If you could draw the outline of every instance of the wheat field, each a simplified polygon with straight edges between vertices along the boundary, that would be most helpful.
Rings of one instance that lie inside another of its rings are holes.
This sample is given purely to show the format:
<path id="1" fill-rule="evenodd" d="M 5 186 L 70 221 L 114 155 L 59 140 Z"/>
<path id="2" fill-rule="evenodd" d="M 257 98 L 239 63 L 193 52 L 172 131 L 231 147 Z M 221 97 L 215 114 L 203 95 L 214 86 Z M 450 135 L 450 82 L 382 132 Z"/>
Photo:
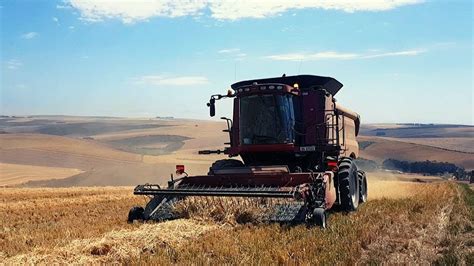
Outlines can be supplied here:
<path id="1" fill-rule="evenodd" d="M 419 183 L 383 178 L 371 178 L 369 184 L 369 201 L 356 212 L 348 214 L 332 212 L 329 219 L 330 226 L 327 230 L 302 225 L 292 226 L 273 224 L 241 224 L 226 220 L 213 220 L 198 213 L 189 219 L 182 219 L 160 223 L 141 223 L 127 224 L 125 220 L 129 208 L 134 205 L 143 205 L 146 199 L 132 194 L 132 187 L 73 188 L 0 188 L 0 216 L 2 227 L 0 234 L 0 259 L 7 264 L 32 263 L 143 263 L 160 264 L 174 263 L 183 264 L 196 263 L 258 264 L 281 263 L 286 264 L 341 263 L 426 263 L 442 260 L 448 255 L 464 262 L 472 260 L 472 242 L 466 242 L 472 234 L 472 222 L 469 218 L 469 210 L 463 202 L 461 189 L 449 182 Z M 449 233 L 454 220 L 459 234 Z"/>

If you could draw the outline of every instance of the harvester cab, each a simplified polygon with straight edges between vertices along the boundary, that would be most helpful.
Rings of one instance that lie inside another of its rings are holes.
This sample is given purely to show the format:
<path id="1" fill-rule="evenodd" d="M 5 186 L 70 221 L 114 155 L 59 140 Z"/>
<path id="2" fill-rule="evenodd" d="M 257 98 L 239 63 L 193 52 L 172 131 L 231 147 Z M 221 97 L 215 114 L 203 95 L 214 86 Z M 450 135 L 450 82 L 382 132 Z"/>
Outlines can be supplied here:
<path id="1" fill-rule="evenodd" d="M 167 188 L 149 184 L 136 186 L 134 193 L 138 195 L 147 195 L 152 198 L 145 208 L 139 207 L 132 208 L 129 214 L 129 222 L 136 219 L 153 220 L 163 220 L 173 218 L 173 205 L 186 197 L 229 197 L 262 198 L 269 199 L 258 201 L 262 204 L 268 203 L 268 212 L 261 214 L 271 221 L 292 221 L 301 220 L 326 227 L 326 211 L 336 206 L 347 211 L 355 211 L 359 204 L 367 200 L 367 184 L 365 172 L 358 170 L 354 160 L 358 157 L 358 144 L 356 140 L 360 124 L 359 115 L 337 104 L 334 97 L 343 85 L 333 78 L 309 75 L 299 75 L 243 81 L 235 83 L 226 95 L 212 95 L 208 104 L 210 116 L 216 116 L 216 101 L 225 98 L 233 98 L 233 119 L 222 117 L 227 123 L 227 127 L 224 131 L 229 134 L 229 141 L 223 150 L 202 150 L 199 154 L 225 153 L 231 158 L 240 156 L 241 160 L 233 159 L 219 160 L 213 163 L 207 175 L 197 176 L 185 176 L 170 181 Z M 271 206 L 272 199 L 290 199 L 291 203 L 281 203 Z"/>

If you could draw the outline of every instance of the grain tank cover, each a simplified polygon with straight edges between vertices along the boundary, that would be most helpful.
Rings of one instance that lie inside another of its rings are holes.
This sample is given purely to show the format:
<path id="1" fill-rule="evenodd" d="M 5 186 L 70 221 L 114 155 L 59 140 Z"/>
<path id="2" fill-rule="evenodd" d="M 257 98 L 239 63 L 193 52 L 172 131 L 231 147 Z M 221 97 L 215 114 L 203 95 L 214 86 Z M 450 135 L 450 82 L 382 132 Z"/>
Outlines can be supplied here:
<path id="1" fill-rule="evenodd" d="M 344 85 L 335 79 L 330 77 L 326 77 L 311 75 L 298 75 L 296 76 L 287 76 L 271 78 L 250 80 L 242 81 L 235 83 L 230 86 L 234 89 L 244 86 L 252 85 L 256 82 L 257 84 L 274 83 L 286 84 L 287 85 L 292 86 L 296 83 L 298 83 L 299 87 L 302 91 L 308 90 L 314 88 L 320 88 L 324 89 L 328 92 L 334 96 Z"/>

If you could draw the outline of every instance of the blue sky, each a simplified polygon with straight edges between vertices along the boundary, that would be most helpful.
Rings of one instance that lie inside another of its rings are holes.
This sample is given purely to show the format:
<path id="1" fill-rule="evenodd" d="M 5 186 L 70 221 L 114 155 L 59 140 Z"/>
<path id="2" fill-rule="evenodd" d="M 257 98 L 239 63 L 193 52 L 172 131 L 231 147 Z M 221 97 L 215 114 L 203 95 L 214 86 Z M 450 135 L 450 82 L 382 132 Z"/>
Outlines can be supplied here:
<path id="1" fill-rule="evenodd" d="M 294 74 L 315 74 L 335 77 L 345 86 L 337 96 L 340 103 L 360 113 L 364 122 L 405 122 L 473 124 L 473 76 L 472 1 L 367 0 L 363 1 L 288 1 L 243 1 L 236 3 L 220 0 L 178 1 L 162 0 L 139 1 L 81 0 L 59 1 L 8 1 L 0 1 L 1 37 L 1 70 L 0 113 L 11 115 L 48 114 L 122 116 L 139 117 L 168 116 L 208 119 L 208 111 L 205 105 L 211 93 L 225 93 L 230 84 L 238 80 Z M 231 101 L 217 103 L 218 116 L 230 115 Z"/>

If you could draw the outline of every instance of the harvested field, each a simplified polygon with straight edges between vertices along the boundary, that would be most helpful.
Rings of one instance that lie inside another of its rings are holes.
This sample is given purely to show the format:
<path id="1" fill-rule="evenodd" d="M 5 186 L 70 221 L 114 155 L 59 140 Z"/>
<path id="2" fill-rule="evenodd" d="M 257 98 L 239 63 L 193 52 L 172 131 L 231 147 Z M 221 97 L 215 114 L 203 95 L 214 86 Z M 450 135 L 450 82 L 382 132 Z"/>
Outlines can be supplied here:
<path id="1" fill-rule="evenodd" d="M 0 129 L 3 129 L 7 132 L 12 133 L 16 133 L 20 132 L 25 133 L 36 133 L 61 136 L 74 136 L 78 137 L 89 136 L 99 134 L 105 134 L 111 132 L 115 132 L 136 130 L 151 129 L 160 127 L 164 125 L 154 122 L 151 123 L 145 120 L 140 121 L 114 120 L 105 119 L 96 121 L 69 121 L 59 120 L 37 119 L 32 119 L 30 120 L 10 121 L 0 120 Z"/>
<path id="2" fill-rule="evenodd" d="M 0 135 L 0 181 L 14 185 L 30 180 L 25 186 L 39 188 L 0 188 L 0 261 L 10 264 L 41 263 L 113 263 L 188 264 L 192 262 L 199 264 L 276 264 L 393 263 L 468 262 L 472 252 L 472 217 L 464 195 L 470 193 L 438 178 L 388 172 L 369 173 L 369 202 L 363 205 L 358 212 L 348 214 L 336 212 L 330 214 L 328 229 L 308 228 L 303 225 L 293 226 L 261 223 L 255 214 L 261 211 L 253 205 L 242 206 L 241 202 L 227 199 L 210 207 L 192 203 L 183 212 L 187 218 L 163 223 L 127 224 L 126 219 L 129 208 L 134 205 L 144 205 L 147 198 L 133 196 L 131 185 L 142 183 L 165 183 L 177 163 L 185 164 L 188 172 L 193 175 L 206 173 L 211 163 L 224 155 L 198 156 L 197 150 L 222 148 L 227 136 L 220 131 L 225 124 L 202 121 L 130 121 L 115 119 L 112 124 L 142 124 L 163 126 L 132 129 L 120 126 L 115 132 L 102 131 L 83 139 L 48 135 L 15 133 Z M 464 153 L 444 150 L 421 143 L 413 144 L 395 139 L 372 137 L 360 137 L 365 143 L 362 156 L 380 162 L 388 155 L 408 159 L 457 160 L 469 164 L 469 157 Z M 36 119 L 12 121 L 6 124 L 18 123 L 14 130 L 36 130 L 44 123 L 60 129 L 54 124 L 96 122 L 96 119 L 75 119 L 61 121 L 48 118 L 44 121 Z M 166 151 L 164 155 L 155 156 L 155 151 Z M 107 185 L 121 185 L 127 187 L 111 187 Z"/>
<path id="3" fill-rule="evenodd" d="M 14 164 L 0 163 L 0 187 L 4 186 L 8 186 L 20 184 L 32 180 L 40 180 L 59 179 L 66 178 L 84 172 L 78 169 L 70 168 L 48 167 L 35 166 Z"/>
<path id="4" fill-rule="evenodd" d="M 361 136 L 357 138 L 359 141 L 374 142 L 360 152 L 360 156 L 364 158 L 376 161 L 380 163 L 389 158 L 393 159 L 411 161 L 426 161 L 426 160 L 442 162 L 450 162 L 463 167 L 466 169 L 474 169 L 474 160 L 472 154 L 464 152 L 443 149 L 443 148 L 412 143 L 405 142 L 404 139 L 399 139 Z M 442 139 L 439 140 L 441 143 Z"/>
<path id="5" fill-rule="evenodd" d="M 45 249 L 10 258 L 7 262 L 16 264 L 20 263 L 71 263 L 78 264 L 104 262 L 121 262 L 130 261 L 146 254 L 152 254 L 159 250 L 172 250 L 181 248 L 188 242 L 201 236 L 209 231 L 217 229 L 218 225 L 212 225 L 204 224 L 190 220 L 179 220 L 156 224 L 145 224 L 135 229 L 124 229 L 108 232 L 97 238 L 93 238 L 77 239 L 64 246 L 56 247 L 51 250 Z"/>
<path id="6" fill-rule="evenodd" d="M 107 141 L 106 143 L 118 149 L 131 152 L 140 154 L 155 155 L 159 155 L 168 154 L 178 150 L 184 145 L 184 141 L 190 139 L 190 138 L 177 135 L 147 135 L 145 136 L 137 136 L 133 137 Z"/>
<path id="7" fill-rule="evenodd" d="M 53 189 L 42 188 L 38 189 L 25 189 L 7 188 L 0 190 L 0 221 L 2 225 L 0 241 L 1 250 L 8 256 L 29 252 L 37 248 L 50 249 L 58 245 L 65 245 L 74 239 L 90 238 L 112 230 L 135 227 L 124 223 L 123 217 L 131 204 L 143 203 L 143 199 L 133 196 L 131 192 L 132 188 L 109 188 L 75 188 Z"/>
<path id="8" fill-rule="evenodd" d="M 218 159 L 224 159 L 227 155 L 198 155 L 198 150 L 209 149 L 222 149 L 228 140 L 228 134 L 221 131 L 226 127 L 225 122 L 177 119 L 129 119 L 119 118 L 42 116 L 25 118 L 8 118 L 0 121 L 0 129 L 11 134 L 0 134 L 0 163 L 23 165 L 27 168 L 33 166 L 79 169 L 84 172 L 74 175 L 51 175 L 47 172 L 25 178 L 19 171 L 16 177 L 9 176 L 9 185 L 19 185 L 27 181 L 27 186 L 46 186 L 57 187 L 80 186 L 105 186 L 110 185 L 127 186 L 148 182 L 164 182 L 174 170 L 176 164 L 184 164 L 189 175 L 206 174 L 211 164 Z M 444 127 L 435 127 L 442 138 L 427 140 L 420 138 L 408 138 L 404 135 L 400 138 L 360 137 L 361 147 L 361 156 L 379 163 L 388 158 L 413 161 L 433 160 L 450 162 L 469 169 L 474 167 L 471 154 L 451 150 L 469 149 L 470 137 L 446 138 L 443 132 L 448 133 L 452 131 L 462 132 L 473 127 L 451 127 L 444 132 Z M 364 125 L 362 133 L 378 128 L 398 128 L 407 126 L 392 124 L 384 125 Z M 54 132 L 45 131 L 44 133 L 67 134 L 64 136 L 37 134 L 46 128 L 54 128 Z M 423 126 L 409 131 L 417 130 L 422 134 Z M 0 181 L 4 178 L 2 174 Z"/>
<path id="9" fill-rule="evenodd" d="M 371 124 L 362 126 L 361 130 L 361 134 L 365 136 L 380 136 L 396 138 L 470 138 L 474 137 L 474 127 L 469 125 L 444 125 L 440 124 L 426 125 L 412 125 L 408 124 L 404 125 L 396 124 Z"/>
<path id="10" fill-rule="evenodd" d="M 445 239 L 466 239 L 467 234 L 472 234 L 472 222 L 469 218 L 469 210 L 463 197 L 467 193 L 453 183 L 445 182 L 426 183 L 412 182 L 414 176 L 392 175 L 369 174 L 369 202 L 361 207 L 359 211 L 351 214 L 333 213 L 329 217 L 330 227 L 326 230 L 302 226 L 258 225 L 231 223 L 224 221 L 218 222 L 200 217 L 198 213 L 190 219 L 183 219 L 156 224 L 126 223 L 125 219 L 130 206 L 144 203 L 144 198 L 133 196 L 130 187 L 35 189 L 4 188 L 0 190 L 0 217 L 3 227 L 0 233 L 0 256 L 7 263 L 84 263 L 107 262 L 167 264 L 172 263 L 252 264 L 287 263 L 305 264 L 322 263 L 426 263 L 445 259 L 447 254 L 461 261 L 467 262 L 466 254 L 472 254 L 472 246 L 468 243 L 460 252 L 448 253 L 454 243 Z M 451 220 L 456 221 L 456 235 L 451 236 Z"/>
<path id="11" fill-rule="evenodd" d="M 27 164 L 56 167 L 62 165 L 72 165 L 76 164 L 82 167 L 91 167 L 116 163 L 133 163 L 141 161 L 141 155 L 120 151 L 95 142 L 57 136 L 34 134 L 2 134 L 0 137 L 0 161 L 23 164 Z"/>
<path id="12" fill-rule="evenodd" d="M 0 163 L 21 167 L 24 171 L 13 171 L 3 168 L 0 177 L 0 184 L 17 185 L 27 182 L 27 186 L 45 186 L 58 187 L 81 186 L 106 186 L 110 185 L 123 186 L 129 186 L 147 182 L 154 183 L 163 183 L 173 171 L 177 162 L 186 164 L 188 172 L 194 174 L 205 174 L 213 160 L 222 156 L 197 156 L 197 151 L 159 156 L 142 155 L 118 150 L 99 142 L 91 140 L 76 139 L 57 136 L 34 134 L 2 134 L 0 138 Z M 25 174 L 26 169 L 36 169 L 34 174 Z M 51 171 L 51 169 L 62 169 L 60 174 Z"/>
<path id="13" fill-rule="evenodd" d="M 404 138 L 400 140 L 409 143 L 418 144 L 428 146 L 435 147 L 446 150 L 463 152 L 470 153 L 474 155 L 474 137 L 464 138 L 460 137 L 458 138 Z"/>

